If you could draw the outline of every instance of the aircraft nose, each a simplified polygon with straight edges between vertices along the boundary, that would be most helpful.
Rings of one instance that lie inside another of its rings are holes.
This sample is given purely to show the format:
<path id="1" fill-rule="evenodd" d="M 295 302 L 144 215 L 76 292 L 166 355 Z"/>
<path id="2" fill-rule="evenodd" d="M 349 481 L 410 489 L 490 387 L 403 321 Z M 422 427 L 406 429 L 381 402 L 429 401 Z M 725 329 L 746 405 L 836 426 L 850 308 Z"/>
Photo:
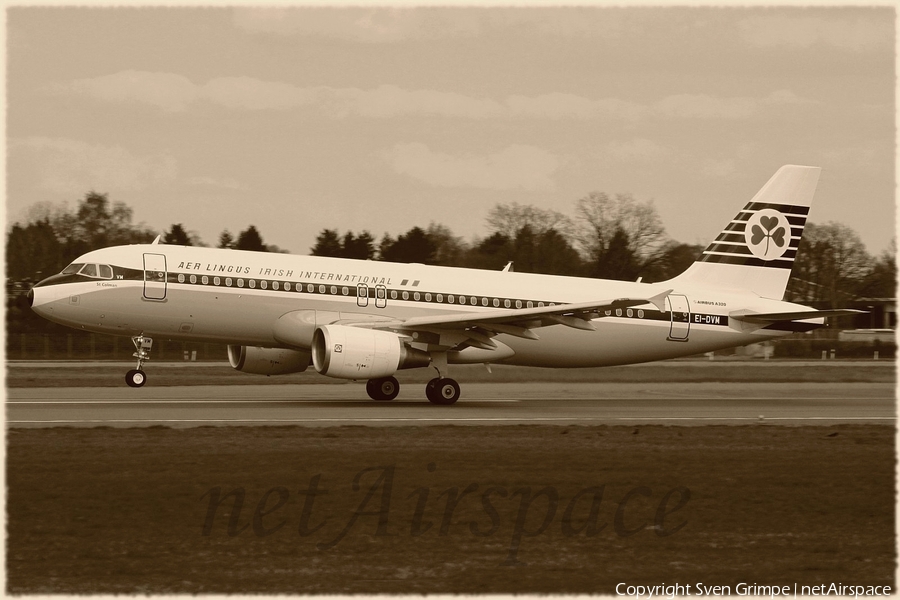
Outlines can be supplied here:
<path id="1" fill-rule="evenodd" d="M 34 298 L 34 294 L 33 289 L 29 289 L 26 295 L 28 306 L 31 307 L 33 306 Z"/>

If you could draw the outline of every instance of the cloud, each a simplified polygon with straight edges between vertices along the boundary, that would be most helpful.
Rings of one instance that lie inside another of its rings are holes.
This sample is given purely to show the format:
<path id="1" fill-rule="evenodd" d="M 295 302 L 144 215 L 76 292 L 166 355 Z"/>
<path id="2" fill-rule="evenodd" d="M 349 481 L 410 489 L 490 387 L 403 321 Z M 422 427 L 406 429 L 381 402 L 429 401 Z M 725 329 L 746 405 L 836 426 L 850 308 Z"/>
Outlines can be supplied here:
<path id="1" fill-rule="evenodd" d="M 284 36 L 316 36 L 370 44 L 468 37 L 479 35 L 514 35 L 530 39 L 537 37 L 571 38 L 582 37 L 604 42 L 635 38 L 645 29 L 648 12 L 637 12 L 607 7 L 502 6 L 486 7 L 475 6 L 361 7 L 307 7 L 275 8 L 237 7 L 232 10 L 232 23 L 237 29 L 252 34 L 268 34 Z"/>
<path id="2" fill-rule="evenodd" d="M 214 79 L 201 86 L 178 74 L 130 70 L 94 78 L 74 80 L 69 85 L 55 85 L 46 89 L 53 94 L 73 93 L 112 103 L 134 102 L 152 105 L 169 112 L 181 112 L 201 99 L 227 108 L 251 110 L 288 109 L 311 103 L 314 90 L 299 87 L 284 83 L 263 81 L 248 77 L 227 77 Z"/>
<path id="3" fill-rule="evenodd" d="M 505 116 L 509 109 L 502 104 L 489 99 L 472 98 L 458 93 L 427 90 L 405 90 L 396 86 L 383 85 L 372 90 L 345 89 L 324 92 L 334 98 L 333 104 L 344 106 L 342 114 L 349 112 L 361 116 L 377 118 L 390 118 L 408 115 L 414 115 L 480 119 Z"/>
<path id="4" fill-rule="evenodd" d="M 614 98 L 593 99 L 573 94 L 552 93 L 533 96 L 511 95 L 503 99 L 479 98 L 458 93 L 433 90 L 409 90 L 393 85 L 384 85 L 371 89 L 296 86 L 290 83 L 266 81 L 244 76 L 215 78 L 202 85 L 195 84 L 177 74 L 129 71 L 89 79 L 75 80 L 66 86 L 56 85 L 49 90 L 57 94 L 69 92 L 107 102 L 141 102 L 171 112 L 187 110 L 193 103 L 206 102 L 229 109 L 250 111 L 307 109 L 316 110 L 332 118 L 356 117 L 386 119 L 410 116 L 473 119 L 547 119 L 634 121 L 651 118 L 676 119 L 747 119 L 772 106 L 810 103 L 787 90 L 776 91 L 765 97 L 719 97 L 703 94 L 676 94 L 645 104 Z"/>
<path id="5" fill-rule="evenodd" d="M 738 25 L 740 34 L 744 40 L 752 45 L 764 48 L 782 47 L 809 48 L 818 45 L 830 46 L 838 49 L 864 52 L 893 46 L 894 22 L 894 9 L 883 7 L 875 9 L 854 10 L 842 9 L 831 9 L 824 12 L 818 11 L 814 14 L 777 14 L 754 16 L 741 20 Z"/>
<path id="6" fill-rule="evenodd" d="M 778 90 L 763 98 L 745 97 L 737 97 L 723 98 L 702 94 L 681 94 L 669 96 L 653 104 L 650 111 L 656 116 L 665 118 L 738 120 L 750 118 L 758 113 L 762 109 L 769 106 L 800 104 L 813 104 L 813 101 L 803 99 L 788 90 Z"/>
<path id="7" fill-rule="evenodd" d="M 821 162 L 826 169 L 837 168 L 858 173 L 863 172 L 870 174 L 881 172 L 888 172 L 893 173 L 895 152 L 893 138 L 888 138 L 879 140 L 869 140 L 853 144 L 849 146 L 820 150 Z"/>
<path id="8" fill-rule="evenodd" d="M 505 103 L 507 117 L 516 118 L 585 119 L 600 118 L 608 118 L 634 120 L 639 119 L 646 110 L 638 104 L 614 98 L 609 98 L 594 100 L 572 94 L 552 93 L 534 97 L 514 96 L 509 96 Z"/>
<path id="9" fill-rule="evenodd" d="M 189 178 L 185 183 L 195 186 L 208 187 L 229 190 L 247 191 L 251 188 L 231 178 L 217 178 L 206 176 L 198 176 Z"/>
<path id="10" fill-rule="evenodd" d="M 67 86 L 54 86 L 48 89 L 53 93 L 63 93 L 69 91 L 111 103 L 128 102 L 136 102 L 150 104 L 170 112 L 181 111 L 198 98 L 198 87 L 185 77 L 177 74 L 128 70 L 113 74 L 89 79 L 75 80 Z"/>
<path id="11" fill-rule="evenodd" d="M 700 173 L 706 178 L 723 178 L 731 176 L 736 171 L 735 161 L 732 159 L 703 159 L 700 164 Z"/>
<path id="12" fill-rule="evenodd" d="M 757 110 L 759 103 L 750 98 L 718 98 L 707 95 L 678 94 L 666 97 L 653 105 L 653 112 L 658 116 L 665 118 L 695 119 L 700 118 L 731 119 L 745 119 L 751 117 Z"/>
<path id="13" fill-rule="evenodd" d="M 107 191 L 134 191 L 173 181 L 177 175 L 177 164 L 173 157 L 162 154 L 140 157 L 119 146 L 103 146 L 65 138 L 29 137 L 10 140 L 11 160 L 24 159 L 36 169 L 40 188 L 56 192 L 79 193 L 86 190 Z"/>
<path id="14" fill-rule="evenodd" d="M 478 156 L 471 155 L 457 156 L 434 152 L 423 143 L 400 143 L 381 153 L 381 157 L 397 172 L 437 187 L 456 187 L 499 190 L 549 191 L 554 189 L 553 175 L 559 167 L 559 161 L 554 155 L 536 147 L 524 145 L 513 145 L 493 154 Z"/>
<path id="15" fill-rule="evenodd" d="M 458 34 L 477 26 L 470 16 L 447 13 L 444 18 L 436 19 L 438 13 L 433 9 L 416 9 L 393 7 L 367 8 L 353 7 L 255 8 L 241 7 L 233 9 L 233 24 L 240 29 L 254 34 L 267 33 L 281 35 L 302 35 L 334 38 L 365 43 L 393 43 L 413 39 L 421 39 L 433 33 L 444 35 Z"/>
<path id="16" fill-rule="evenodd" d="M 630 162 L 657 162 L 671 156 L 672 152 L 666 147 L 654 141 L 643 138 L 634 139 L 620 142 L 615 141 L 605 144 L 600 151 L 601 159 L 605 162 L 611 160 L 622 160 Z"/>
<path id="17" fill-rule="evenodd" d="M 248 77 L 227 77 L 213 79 L 201 87 L 197 87 L 197 97 L 230 109 L 261 110 L 283 110 L 305 106 L 313 103 L 316 98 L 316 88 L 303 88 L 284 83 L 263 81 Z"/>

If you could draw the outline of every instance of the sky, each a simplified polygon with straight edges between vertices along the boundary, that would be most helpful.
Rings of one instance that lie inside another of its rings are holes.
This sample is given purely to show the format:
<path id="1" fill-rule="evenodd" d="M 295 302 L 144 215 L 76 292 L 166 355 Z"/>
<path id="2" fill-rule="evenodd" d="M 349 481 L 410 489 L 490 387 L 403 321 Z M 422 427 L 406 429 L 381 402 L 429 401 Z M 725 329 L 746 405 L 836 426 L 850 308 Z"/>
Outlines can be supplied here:
<path id="1" fill-rule="evenodd" d="M 895 11 L 889 7 L 749 7 L 490 7 L 349 8 L 284 6 L 277 8 L 146 8 L 16 7 L 7 9 L 7 224 L 27 219 L 35 203 L 67 203 L 71 208 L 91 190 L 134 208 L 134 220 L 162 233 L 178 222 L 212 246 L 226 228 L 234 235 L 254 224 L 266 243 L 306 255 L 324 228 L 396 236 L 414 227 L 440 223 L 468 241 L 490 235 L 485 218 L 495 204 L 515 202 L 574 215 L 576 201 L 592 192 L 625 193 L 654 204 L 671 239 L 705 245 L 782 164 L 816 165 L 823 168 L 810 218 L 816 224 L 834 220 L 855 229 L 871 254 L 886 250 L 895 234 Z"/>

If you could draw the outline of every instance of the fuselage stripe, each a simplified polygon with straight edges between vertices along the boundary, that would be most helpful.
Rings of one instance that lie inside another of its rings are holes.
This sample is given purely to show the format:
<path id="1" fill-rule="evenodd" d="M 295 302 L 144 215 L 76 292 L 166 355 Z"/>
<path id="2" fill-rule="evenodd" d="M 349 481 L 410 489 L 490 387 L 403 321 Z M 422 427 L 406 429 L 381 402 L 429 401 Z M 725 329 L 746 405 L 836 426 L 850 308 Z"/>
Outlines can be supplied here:
<path id="1" fill-rule="evenodd" d="M 385 293 L 392 303 L 403 302 L 440 304 L 449 308 L 466 306 L 501 309 L 528 308 L 559 305 L 565 303 L 505 298 L 402 290 L 387 288 L 381 285 L 374 287 L 361 284 L 353 286 L 252 278 L 223 278 L 215 276 L 171 272 L 167 274 L 166 283 L 176 289 L 204 288 L 211 291 L 220 290 L 258 294 L 293 294 L 335 296 L 352 300 L 362 297 L 357 295 L 362 291 L 368 294 L 363 298 L 374 299 L 379 292 Z M 697 325 L 728 326 L 729 322 L 727 315 L 701 313 L 661 311 L 650 308 L 632 308 L 604 310 L 601 316 L 659 322 L 689 323 Z M 77 275 L 66 276 L 60 283 L 119 281 L 144 282 L 144 273 L 138 270 L 113 267 L 113 280 Z M 231 280 L 231 285 L 224 285 L 227 279 Z M 450 297 L 454 297 L 454 304 L 449 302 Z M 458 298 L 464 298 L 463 302 L 459 302 Z"/>

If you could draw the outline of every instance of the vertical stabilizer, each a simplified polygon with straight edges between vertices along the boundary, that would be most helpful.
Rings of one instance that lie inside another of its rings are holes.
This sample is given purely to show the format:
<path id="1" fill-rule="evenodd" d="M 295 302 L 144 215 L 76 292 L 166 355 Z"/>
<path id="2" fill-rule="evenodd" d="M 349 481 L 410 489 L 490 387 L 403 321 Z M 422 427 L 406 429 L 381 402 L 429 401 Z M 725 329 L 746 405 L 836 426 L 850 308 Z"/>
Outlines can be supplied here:
<path id="1" fill-rule="evenodd" d="M 780 168 L 744 208 L 731 220 L 717 237 L 704 251 L 700 258 L 672 282 L 699 284 L 752 292 L 764 297 L 779 300 L 783 298 L 817 184 L 821 169 L 817 167 L 787 165 Z"/>

